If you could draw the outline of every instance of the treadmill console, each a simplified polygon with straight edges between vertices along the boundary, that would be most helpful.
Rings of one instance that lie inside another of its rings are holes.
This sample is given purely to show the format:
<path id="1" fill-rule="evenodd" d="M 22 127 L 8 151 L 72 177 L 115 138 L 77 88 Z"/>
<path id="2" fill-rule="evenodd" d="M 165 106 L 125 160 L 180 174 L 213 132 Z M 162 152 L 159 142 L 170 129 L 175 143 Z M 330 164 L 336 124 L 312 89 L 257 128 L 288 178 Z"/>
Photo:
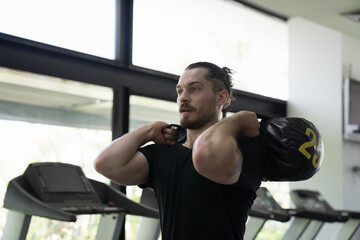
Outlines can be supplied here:
<path id="1" fill-rule="evenodd" d="M 143 216 L 147 217 L 158 218 L 158 213 L 157 209 L 135 202 L 127 198 L 126 195 L 113 186 L 90 179 L 86 178 L 81 168 L 72 164 L 48 162 L 42 163 L 34 163 L 29 165 L 23 174 L 11 180 L 8 185 L 4 200 L 4 207 L 8 209 L 26 214 L 31 216 L 33 215 L 57 220 L 68 221 L 76 221 L 76 215 L 80 214 L 115 213 L 124 212 L 128 214 Z"/>
<path id="2" fill-rule="evenodd" d="M 291 217 L 287 212 L 287 211 L 280 206 L 272 196 L 270 192 L 265 188 L 264 187 L 260 187 L 256 192 L 257 196 L 255 200 L 249 213 L 250 216 L 258 217 L 262 218 L 275 220 L 284 222 L 289 220 Z"/>
<path id="3" fill-rule="evenodd" d="M 63 163 L 34 163 L 29 165 L 24 174 L 24 176 L 30 185 L 36 196 L 45 203 L 65 211 L 81 213 L 81 212 L 86 213 L 97 211 L 103 211 L 104 207 L 89 180 L 85 176 L 82 170 L 79 166 Z"/>
<path id="4" fill-rule="evenodd" d="M 297 208 L 296 211 L 298 216 L 305 217 L 327 222 L 342 222 L 347 221 L 349 217 L 347 213 L 335 211 L 327 202 L 319 192 L 306 190 L 294 190 L 290 192 L 291 198 Z"/>
<path id="5" fill-rule="evenodd" d="M 325 212 L 334 210 L 327 204 L 327 203 L 323 197 L 317 192 L 311 191 L 301 190 L 303 191 L 293 191 L 291 195 L 294 202 L 297 207 L 312 211 Z"/>

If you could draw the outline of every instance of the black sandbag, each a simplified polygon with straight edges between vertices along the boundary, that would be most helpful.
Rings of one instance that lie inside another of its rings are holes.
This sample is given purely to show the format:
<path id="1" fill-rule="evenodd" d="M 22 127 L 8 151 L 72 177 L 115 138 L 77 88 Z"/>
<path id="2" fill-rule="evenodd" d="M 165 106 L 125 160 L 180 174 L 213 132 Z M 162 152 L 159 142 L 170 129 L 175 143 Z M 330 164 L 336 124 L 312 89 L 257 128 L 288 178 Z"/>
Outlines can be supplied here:
<path id="1" fill-rule="evenodd" d="M 299 181 L 308 179 L 318 172 L 324 155 L 323 148 L 323 144 L 320 133 L 314 124 L 303 118 L 296 118 L 286 117 L 273 119 L 260 116 L 262 118 L 260 130 L 259 142 L 262 148 L 264 158 L 263 169 L 263 181 Z"/>

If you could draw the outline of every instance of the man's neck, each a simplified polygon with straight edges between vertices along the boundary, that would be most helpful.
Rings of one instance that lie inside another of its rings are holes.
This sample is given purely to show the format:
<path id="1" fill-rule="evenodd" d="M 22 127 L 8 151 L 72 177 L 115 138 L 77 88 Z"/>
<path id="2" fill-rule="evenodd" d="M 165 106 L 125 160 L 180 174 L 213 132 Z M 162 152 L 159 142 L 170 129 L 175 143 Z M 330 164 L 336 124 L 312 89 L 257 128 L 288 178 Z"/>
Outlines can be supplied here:
<path id="1" fill-rule="evenodd" d="M 209 123 L 203 127 L 199 129 L 187 129 L 187 137 L 186 142 L 182 145 L 187 148 L 192 149 L 195 142 L 198 137 L 208 128 L 217 122 L 218 121 L 214 121 Z"/>

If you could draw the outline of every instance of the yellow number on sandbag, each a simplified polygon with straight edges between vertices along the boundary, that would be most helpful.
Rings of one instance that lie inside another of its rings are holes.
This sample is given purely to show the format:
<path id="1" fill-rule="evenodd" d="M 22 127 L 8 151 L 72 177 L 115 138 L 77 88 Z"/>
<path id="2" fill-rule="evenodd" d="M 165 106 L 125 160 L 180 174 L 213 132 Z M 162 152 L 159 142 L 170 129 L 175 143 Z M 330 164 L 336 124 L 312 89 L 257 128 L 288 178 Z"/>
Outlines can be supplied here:
<path id="1" fill-rule="evenodd" d="M 312 129 L 308 128 L 307 127 L 305 134 L 310 137 L 311 137 L 311 140 L 302 144 L 299 148 L 298 150 L 308 159 L 310 160 L 311 156 L 311 155 L 306 149 L 310 148 L 315 146 L 317 137 L 315 132 Z M 314 154 L 312 159 L 312 163 L 315 169 L 316 168 L 319 166 L 320 161 L 317 161 L 317 157 L 318 158 L 316 154 Z M 319 139 L 319 143 L 320 145 L 320 141 Z M 317 148 L 319 147 L 318 145 Z"/>

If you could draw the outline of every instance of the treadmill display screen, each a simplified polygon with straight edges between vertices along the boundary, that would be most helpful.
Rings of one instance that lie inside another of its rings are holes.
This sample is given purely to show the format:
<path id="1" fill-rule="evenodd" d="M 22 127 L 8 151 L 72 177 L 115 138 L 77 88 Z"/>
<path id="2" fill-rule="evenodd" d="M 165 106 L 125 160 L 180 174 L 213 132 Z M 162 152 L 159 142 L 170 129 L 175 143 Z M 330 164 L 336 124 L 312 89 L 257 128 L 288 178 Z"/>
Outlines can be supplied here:
<path id="1" fill-rule="evenodd" d="M 253 205 L 256 207 L 267 210 L 272 210 L 273 208 L 272 204 L 271 203 L 268 199 L 264 198 L 262 198 L 258 196 L 255 200 Z"/>
<path id="2" fill-rule="evenodd" d="M 50 165 L 43 165 L 37 167 L 40 172 L 40 177 L 41 185 L 46 188 L 46 192 L 87 192 L 89 191 L 86 186 L 82 178 L 82 176 L 78 169 L 74 167 L 63 165 L 56 165 L 58 166 Z"/>
<path id="3" fill-rule="evenodd" d="M 310 210 L 323 212 L 327 212 L 327 208 L 324 203 L 317 200 L 316 199 L 308 198 L 309 199 L 304 199 L 304 206 L 305 208 Z"/>

